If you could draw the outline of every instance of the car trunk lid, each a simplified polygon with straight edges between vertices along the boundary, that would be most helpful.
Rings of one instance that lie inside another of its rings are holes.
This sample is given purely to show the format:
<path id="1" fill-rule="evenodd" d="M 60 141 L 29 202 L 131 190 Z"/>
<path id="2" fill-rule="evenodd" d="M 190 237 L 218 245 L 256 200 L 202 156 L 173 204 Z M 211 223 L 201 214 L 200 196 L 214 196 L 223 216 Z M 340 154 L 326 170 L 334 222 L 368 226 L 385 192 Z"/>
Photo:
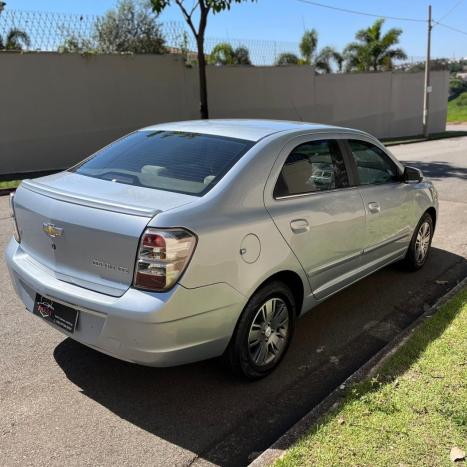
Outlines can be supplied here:
<path id="1" fill-rule="evenodd" d="M 28 255 L 45 267 L 60 280 L 113 296 L 121 296 L 131 284 L 138 246 L 140 237 L 150 219 L 159 213 L 194 201 L 196 197 L 142 187 L 120 184 L 68 172 L 23 182 L 15 194 L 15 209 L 18 226 L 21 233 L 21 246 Z"/>

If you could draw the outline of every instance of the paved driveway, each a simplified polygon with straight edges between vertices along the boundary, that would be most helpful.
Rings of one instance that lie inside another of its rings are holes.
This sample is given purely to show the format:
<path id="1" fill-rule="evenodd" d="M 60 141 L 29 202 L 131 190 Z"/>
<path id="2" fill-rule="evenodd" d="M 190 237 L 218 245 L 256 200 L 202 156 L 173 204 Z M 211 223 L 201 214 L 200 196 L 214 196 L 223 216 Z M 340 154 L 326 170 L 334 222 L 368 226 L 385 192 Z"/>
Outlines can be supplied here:
<path id="1" fill-rule="evenodd" d="M 3 261 L 0 269 L 0 465 L 186 465 L 194 463 L 213 463 L 223 465 L 244 465 L 251 454 L 263 449 L 420 314 L 424 305 L 432 302 L 467 273 L 467 137 L 394 147 L 392 151 L 402 160 L 411 161 L 434 179 L 440 191 L 441 213 L 430 259 L 423 270 L 415 274 L 406 273 L 396 266 L 389 267 L 331 298 L 300 320 L 294 342 L 279 369 L 271 376 L 259 382 L 247 384 L 236 381 L 215 360 L 171 369 L 153 369 L 126 364 L 88 349 L 68 339 L 25 312 L 11 288 Z M 0 248 L 3 249 L 11 232 L 11 223 L 7 216 L 7 198 L 0 199 Z"/>

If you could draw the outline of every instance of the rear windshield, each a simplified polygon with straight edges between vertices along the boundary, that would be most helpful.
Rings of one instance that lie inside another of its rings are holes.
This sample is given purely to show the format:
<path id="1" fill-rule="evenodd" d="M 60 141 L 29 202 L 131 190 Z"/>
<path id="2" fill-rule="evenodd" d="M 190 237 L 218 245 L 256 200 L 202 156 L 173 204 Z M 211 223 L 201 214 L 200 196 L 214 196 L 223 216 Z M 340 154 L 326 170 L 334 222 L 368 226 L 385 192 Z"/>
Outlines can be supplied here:
<path id="1" fill-rule="evenodd" d="M 214 186 L 254 143 L 250 141 L 224 137 L 194 133 L 167 131 L 137 131 L 109 145 L 70 170 L 80 174 L 114 182 L 188 194 L 202 196 Z"/>

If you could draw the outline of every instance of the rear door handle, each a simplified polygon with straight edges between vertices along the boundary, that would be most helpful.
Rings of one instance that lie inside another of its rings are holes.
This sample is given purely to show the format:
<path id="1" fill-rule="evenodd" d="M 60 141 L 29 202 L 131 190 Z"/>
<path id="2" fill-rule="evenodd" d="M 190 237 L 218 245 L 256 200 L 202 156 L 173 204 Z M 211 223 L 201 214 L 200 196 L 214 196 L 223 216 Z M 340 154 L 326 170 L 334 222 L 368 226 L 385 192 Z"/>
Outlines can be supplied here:
<path id="1" fill-rule="evenodd" d="M 371 213 L 379 213 L 381 209 L 380 205 L 376 202 L 372 202 L 368 203 L 368 208 Z"/>
<path id="2" fill-rule="evenodd" d="M 309 231 L 309 224 L 307 220 L 305 219 L 295 219 L 290 222 L 290 224 L 291 230 L 295 233 L 303 233 Z"/>

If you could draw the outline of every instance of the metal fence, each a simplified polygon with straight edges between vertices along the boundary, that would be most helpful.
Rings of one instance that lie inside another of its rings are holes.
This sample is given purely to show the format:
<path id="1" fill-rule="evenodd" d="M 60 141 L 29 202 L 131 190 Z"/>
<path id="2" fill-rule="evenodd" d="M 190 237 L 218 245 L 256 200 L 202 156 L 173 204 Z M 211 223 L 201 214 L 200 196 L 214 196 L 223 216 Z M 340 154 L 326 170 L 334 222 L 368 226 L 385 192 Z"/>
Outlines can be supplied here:
<path id="1" fill-rule="evenodd" d="M 22 49 L 30 51 L 59 51 L 67 39 L 71 37 L 79 41 L 87 41 L 92 43 L 96 23 L 102 18 L 98 16 L 50 12 L 11 10 L 7 9 L 0 14 L 0 35 L 5 38 L 9 31 L 13 29 L 19 29 L 27 33 L 30 39 L 30 45 Z M 234 47 L 245 46 L 249 51 L 251 60 L 254 65 L 272 65 L 281 53 L 287 52 L 299 54 L 298 44 L 294 42 L 287 42 L 281 41 L 207 37 L 205 41 L 206 54 L 210 52 L 215 45 L 221 42 L 228 42 Z M 172 50 L 186 49 L 192 52 L 196 52 L 196 44 L 191 33 L 184 26 L 181 22 L 165 22 L 160 25 L 167 47 Z"/>
<path id="2" fill-rule="evenodd" d="M 92 43 L 96 25 L 102 16 L 36 11 L 26 11 L 6 9 L 0 15 L 0 36 L 5 38 L 10 30 L 17 29 L 26 32 L 30 39 L 30 45 L 22 48 L 31 51 L 59 51 L 69 37 L 79 42 L 85 41 Z M 222 42 L 227 42 L 234 47 L 244 46 L 248 49 L 252 63 L 256 65 L 273 65 L 281 53 L 292 53 L 300 56 L 298 43 L 283 41 L 206 37 L 205 46 L 206 53 L 210 53 L 215 45 Z M 183 22 L 163 22 L 160 26 L 166 45 L 172 53 L 186 49 L 193 57 L 196 52 L 196 43 L 191 33 L 187 30 Z M 410 57 L 406 60 L 395 62 L 396 68 L 403 70 L 416 64 L 419 69 L 423 68 L 424 57 Z M 445 69 L 442 64 L 434 62 L 433 69 Z"/>
<path id="3" fill-rule="evenodd" d="M 0 34 L 4 39 L 10 30 L 17 29 L 26 32 L 30 39 L 30 43 L 29 47 L 25 47 L 26 50 L 39 51 L 58 51 L 59 47 L 64 43 L 66 39 L 72 35 L 79 39 L 88 39 L 92 36 L 95 24 L 99 16 L 36 11 L 5 10 L 0 15 Z"/>

